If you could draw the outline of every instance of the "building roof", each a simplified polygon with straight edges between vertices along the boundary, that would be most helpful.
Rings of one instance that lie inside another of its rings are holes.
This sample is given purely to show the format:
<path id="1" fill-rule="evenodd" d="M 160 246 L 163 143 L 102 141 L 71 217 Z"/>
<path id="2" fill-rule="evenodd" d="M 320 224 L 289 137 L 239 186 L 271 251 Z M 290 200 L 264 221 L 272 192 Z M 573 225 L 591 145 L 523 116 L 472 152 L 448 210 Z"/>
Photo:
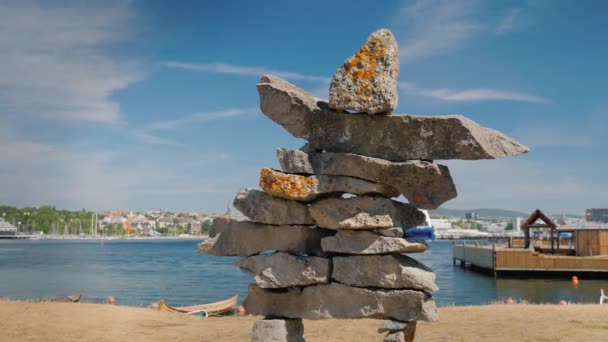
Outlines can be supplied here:
<path id="1" fill-rule="evenodd" d="M 608 224 L 604 223 L 601 223 L 585 221 L 583 222 L 578 222 L 570 223 L 563 225 L 559 226 L 558 230 L 563 231 L 569 231 L 590 230 L 601 230 L 603 229 L 608 230 Z"/>
<path id="2" fill-rule="evenodd" d="M 8 222 L 4 221 L 4 219 L 0 218 L 0 231 L 6 232 L 9 231 L 17 231 L 17 228 Z"/>

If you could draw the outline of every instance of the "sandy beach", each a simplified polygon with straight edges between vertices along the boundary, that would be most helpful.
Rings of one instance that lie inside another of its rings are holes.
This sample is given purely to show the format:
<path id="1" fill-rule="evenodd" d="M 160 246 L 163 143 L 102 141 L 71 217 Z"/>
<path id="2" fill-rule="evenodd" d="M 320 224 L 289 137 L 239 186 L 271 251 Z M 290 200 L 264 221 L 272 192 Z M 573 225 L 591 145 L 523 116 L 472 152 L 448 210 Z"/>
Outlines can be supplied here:
<path id="1" fill-rule="evenodd" d="M 260 317 L 239 317 L 205 318 L 184 316 L 141 308 L 83 303 L 35 303 L 2 300 L 0 304 L 0 329 L 3 341 L 249 341 L 252 323 Z M 418 340 L 425 341 L 608 341 L 608 306 L 592 305 L 536 305 L 518 304 L 508 305 L 497 305 L 450 307 L 439 308 L 441 321 L 433 323 L 420 323 L 418 330 Z M 375 331 L 381 321 L 368 319 L 364 320 L 339 320 L 305 321 L 305 337 L 307 342 L 340 341 L 382 341 L 382 336 Z"/>

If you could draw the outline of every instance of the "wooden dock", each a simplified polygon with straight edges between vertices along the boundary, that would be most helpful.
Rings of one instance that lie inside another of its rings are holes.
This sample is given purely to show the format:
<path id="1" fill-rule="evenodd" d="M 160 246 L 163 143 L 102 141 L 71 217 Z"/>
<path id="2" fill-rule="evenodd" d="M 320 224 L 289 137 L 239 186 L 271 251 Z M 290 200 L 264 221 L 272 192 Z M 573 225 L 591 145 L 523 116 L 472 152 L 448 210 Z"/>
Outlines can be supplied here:
<path id="1" fill-rule="evenodd" d="M 539 252 L 530 248 L 526 249 L 519 247 L 510 247 L 506 245 L 495 245 L 466 244 L 453 244 L 453 264 L 460 262 L 461 266 L 470 265 L 471 269 L 491 273 L 495 276 L 512 274 L 531 273 L 548 276 L 566 273 L 574 275 L 585 274 L 608 278 L 608 255 L 590 256 L 568 256 L 565 248 L 554 255 Z"/>

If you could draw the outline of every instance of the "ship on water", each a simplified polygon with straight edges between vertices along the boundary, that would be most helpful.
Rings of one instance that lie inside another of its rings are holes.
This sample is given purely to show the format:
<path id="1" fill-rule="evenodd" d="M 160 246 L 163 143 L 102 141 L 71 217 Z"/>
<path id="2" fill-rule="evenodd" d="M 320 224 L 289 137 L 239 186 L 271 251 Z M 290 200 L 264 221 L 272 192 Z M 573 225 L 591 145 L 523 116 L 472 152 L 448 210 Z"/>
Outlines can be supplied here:
<path id="1" fill-rule="evenodd" d="M 407 229 L 406 232 L 410 237 L 415 237 L 422 238 L 428 240 L 435 240 L 435 228 L 433 224 L 429 215 L 428 210 L 421 210 L 425 215 L 425 222 L 423 225 Z"/>

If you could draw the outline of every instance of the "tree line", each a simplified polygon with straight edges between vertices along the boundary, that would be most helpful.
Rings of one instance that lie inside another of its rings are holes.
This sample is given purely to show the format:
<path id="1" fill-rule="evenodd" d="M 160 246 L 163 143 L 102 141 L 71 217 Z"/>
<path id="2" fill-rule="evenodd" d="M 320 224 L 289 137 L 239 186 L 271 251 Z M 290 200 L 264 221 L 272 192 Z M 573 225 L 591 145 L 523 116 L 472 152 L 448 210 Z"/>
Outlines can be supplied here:
<path id="1" fill-rule="evenodd" d="M 24 232 L 41 231 L 47 234 L 77 234 L 82 233 L 87 234 L 91 233 L 93 218 L 93 212 L 83 209 L 79 211 L 58 210 L 53 206 L 29 207 L 20 208 L 9 206 L 0 206 L 0 214 L 2 218 Z"/>

